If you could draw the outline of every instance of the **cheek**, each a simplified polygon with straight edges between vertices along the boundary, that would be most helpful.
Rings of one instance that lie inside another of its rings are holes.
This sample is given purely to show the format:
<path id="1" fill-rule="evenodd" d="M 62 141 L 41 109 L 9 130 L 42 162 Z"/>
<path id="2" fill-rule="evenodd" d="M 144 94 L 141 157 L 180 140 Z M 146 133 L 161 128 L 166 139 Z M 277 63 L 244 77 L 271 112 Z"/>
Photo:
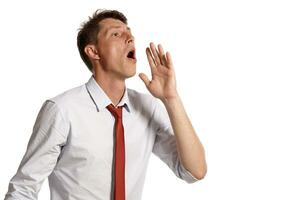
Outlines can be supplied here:
<path id="1" fill-rule="evenodd" d="M 121 58 L 122 60 L 122 54 L 119 49 L 115 46 L 110 46 L 112 47 L 106 48 L 107 49 L 103 52 L 105 60 L 110 63 L 115 63 L 119 61 Z"/>
<path id="2" fill-rule="evenodd" d="M 120 65 L 120 62 L 123 62 L 124 56 L 122 52 L 122 48 L 118 43 L 110 42 L 111 43 L 106 43 L 100 46 L 99 49 L 101 53 L 102 57 L 102 64 L 107 66 L 116 65 Z"/>
<path id="3" fill-rule="evenodd" d="M 120 48 L 116 45 L 115 45 L 111 46 L 109 53 L 110 53 L 110 54 L 113 59 L 117 59 L 121 58 L 122 55 L 121 52 Z"/>

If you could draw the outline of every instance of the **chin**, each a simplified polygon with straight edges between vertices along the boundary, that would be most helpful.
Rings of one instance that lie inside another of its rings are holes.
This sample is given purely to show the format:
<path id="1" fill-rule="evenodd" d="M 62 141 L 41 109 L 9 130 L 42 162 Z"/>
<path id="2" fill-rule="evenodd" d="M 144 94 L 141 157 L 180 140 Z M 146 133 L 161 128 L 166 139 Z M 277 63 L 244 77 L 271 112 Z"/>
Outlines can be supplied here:
<path id="1" fill-rule="evenodd" d="M 134 76 L 136 73 L 136 71 L 128 73 L 124 76 L 126 76 L 126 78 L 130 78 Z"/>
<path id="2" fill-rule="evenodd" d="M 133 65 L 129 65 L 125 66 L 126 72 L 124 74 L 126 77 L 127 78 L 133 77 L 136 73 L 136 67 L 135 63 L 133 67 Z"/>

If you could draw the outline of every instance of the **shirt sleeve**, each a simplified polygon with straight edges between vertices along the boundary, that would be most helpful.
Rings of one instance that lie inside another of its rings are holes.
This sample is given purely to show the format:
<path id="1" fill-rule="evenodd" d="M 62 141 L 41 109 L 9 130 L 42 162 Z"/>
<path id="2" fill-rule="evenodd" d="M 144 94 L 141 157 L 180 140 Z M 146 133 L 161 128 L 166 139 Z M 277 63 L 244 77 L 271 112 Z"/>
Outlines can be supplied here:
<path id="1" fill-rule="evenodd" d="M 152 125 L 156 134 L 155 139 L 154 145 L 152 151 L 155 155 L 159 157 L 174 173 L 177 177 L 189 183 L 193 183 L 199 180 L 195 177 L 184 167 L 179 158 L 179 154 L 178 153 L 176 144 L 176 140 L 169 118 L 168 114 L 164 106 L 159 102 L 155 100 L 155 107 L 154 112 L 152 118 Z"/>
<path id="2" fill-rule="evenodd" d="M 26 151 L 20 163 L 16 173 L 10 180 L 7 193 L 4 200 L 38 200 L 38 194 L 44 181 L 50 174 L 53 170 L 58 160 L 61 150 L 66 143 L 68 130 L 67 123 L 63 117 L 61 112 L 55 102 L 51 100 L 46 100 L 43 104 L 37 116 L 30 139 L 29 140 Z"/>

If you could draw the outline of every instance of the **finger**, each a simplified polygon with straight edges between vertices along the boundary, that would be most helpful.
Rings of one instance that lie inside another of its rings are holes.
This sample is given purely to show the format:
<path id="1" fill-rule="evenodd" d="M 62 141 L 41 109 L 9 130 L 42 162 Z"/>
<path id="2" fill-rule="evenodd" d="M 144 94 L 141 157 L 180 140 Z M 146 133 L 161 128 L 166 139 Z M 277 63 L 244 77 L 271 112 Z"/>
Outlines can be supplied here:
<path id="1" fill-rule="evenodd" d="M 158 53 L 153 42 L 150 43 L 150 47 L 152 54 L 153 54 L 156 65 L 162 64 L 158 55 Z"/>
<path id="2" fill-rule="evenodd" d="M 168 67 L 167 64 L 165 54 L 163 48 L 161 44 L 159 44 L 158 47 L 158 53 L 160 54 L 158 54 L 163 65 L 166 65 L 164 66 Z"/>
<path id="3" fill-rule="evenodd" d="M 146 53 L 149 64 L 150 66 L 152 76 L 153 74 L 153 73 L 156 69 L 156 64 L 155 64 L 153 56 L 152 56 L 149 48 L 147 46 L 146 51 Z"/>
<path id="4" fill-rule="evenodd" d="M 172 55 L 168 52 L 166 52 L 167 64 L 170 68 L 173 68 L 173 62 L 171 56 Z"/>
<path id="5" fill-rule="evenodd" d="M 139 76 L 146 86 L 147 88 L 149 86 L 150 82 L 150 81 L 146 74 L 142 73 L 139 73 Z"/>

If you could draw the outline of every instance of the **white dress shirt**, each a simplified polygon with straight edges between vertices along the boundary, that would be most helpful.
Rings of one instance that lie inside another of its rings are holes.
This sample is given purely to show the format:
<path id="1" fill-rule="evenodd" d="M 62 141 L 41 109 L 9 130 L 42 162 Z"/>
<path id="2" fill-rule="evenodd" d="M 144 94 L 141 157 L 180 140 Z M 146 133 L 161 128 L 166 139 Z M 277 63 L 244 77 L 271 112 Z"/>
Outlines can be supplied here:
<path id="1" fill-rule="evenodd" d="M 73 88 L 46 100 L 39 111 L 26 151 L 15 175 L 11 178 L 5 200 L 36 200 L 41 187 L 44 180 L 48 177 L 51 200 L 108 200 L 113 199 L 113 185 L 114 126 L 115 120 L 112 114 L 105 107 L 112 102 L 97 82 L 92 75 L 87 83 Z M 126 200 L 140 200 L 141 197 L 149 158 L 152 152 L 162 160 L 174 173 L 178 177 L 188 183 L 192 183 L 198 180 L 181 164 L 176 146 L 176 141 L 166 109 L 158 99 L 148 94 L 140 93 L 127 87 L 118 106 L 125 105 L 123 109 L 123 119 L 125 146 L 125 182 Z"/>

